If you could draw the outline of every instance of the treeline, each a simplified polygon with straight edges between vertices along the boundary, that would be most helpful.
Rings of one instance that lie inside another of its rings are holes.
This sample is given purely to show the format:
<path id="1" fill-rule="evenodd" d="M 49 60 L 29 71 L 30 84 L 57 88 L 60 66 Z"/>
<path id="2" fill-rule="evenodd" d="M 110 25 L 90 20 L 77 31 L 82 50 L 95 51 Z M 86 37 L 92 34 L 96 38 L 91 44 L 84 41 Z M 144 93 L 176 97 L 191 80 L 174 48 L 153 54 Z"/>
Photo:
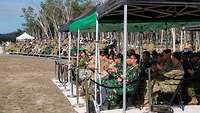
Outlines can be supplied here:
<path id="1" fill-rule="evenodd" d="M 33 7 L 29 6 L 25 8 L 22 8 L 23 15 L 21 16 L 26 20 L 25 23 L 23 25 L 25 31 L 34 36 L 38 39 L 45 38 L 43 37 L 50 39 L 54 39 L 58 38 L 59 33 L 58 32 L 59 26 L 70 21 L 71 20 L 78 17 L 85 12 L 93 7 L 92 0 L 46 0 L 39 5 L 41 6 L 34 9 Z"/>

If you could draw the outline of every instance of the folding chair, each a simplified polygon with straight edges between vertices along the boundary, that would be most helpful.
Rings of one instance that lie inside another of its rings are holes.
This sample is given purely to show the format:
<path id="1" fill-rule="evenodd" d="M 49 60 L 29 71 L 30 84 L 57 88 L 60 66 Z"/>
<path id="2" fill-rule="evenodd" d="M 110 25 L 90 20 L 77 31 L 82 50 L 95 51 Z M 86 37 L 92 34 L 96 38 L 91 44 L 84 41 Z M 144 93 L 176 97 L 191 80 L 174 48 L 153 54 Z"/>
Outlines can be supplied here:
<path id="1" fill-rule="evenodd" d="M 183 106 L 184 101 L 182 99 L 182 89 L 181 87 L 183 83 L 184 79 L 183 77 L 182 79 L 179 80 L 181 80 L 172 96 L 171 96 L 169 101 L 166 101 L 168 102 L 163 104 L 163 103 L 156 104 L 158 105 L 153 105 L 151 108 L 152 111 L 155 112 L 165 112 L 163 113 L 168 112 L 166 113 L 170 112 L 168 113 L 173 113 L 173 111 L 172 106 L 175 99 L 175 97 L 179 97 L 177 98 L 179 103 L 178 107 L 179 106 L 184 112 L 184 104 Z M 163 94 L 168 94 L 169 93 L 165 93 Z M 162 94 L 164 93 L 160 93 Z"/>
<path id="2" fill-rule="evenodd" d="M 183 106 L 184 101 L 182 99 L 182 92 L 181 87 L 183 83 L 184 79 L 185 78 L 181 79 L 181 81 L 178 86 L 176 90 L 175 91 L 175 92 L 171 98 L 169 102 L 169 105 L 172 106 L 176 96 L 178 97 L 179 101 L 178 100 L 179 104 L 179 106 L 184 112 L 184 104 Z"/>

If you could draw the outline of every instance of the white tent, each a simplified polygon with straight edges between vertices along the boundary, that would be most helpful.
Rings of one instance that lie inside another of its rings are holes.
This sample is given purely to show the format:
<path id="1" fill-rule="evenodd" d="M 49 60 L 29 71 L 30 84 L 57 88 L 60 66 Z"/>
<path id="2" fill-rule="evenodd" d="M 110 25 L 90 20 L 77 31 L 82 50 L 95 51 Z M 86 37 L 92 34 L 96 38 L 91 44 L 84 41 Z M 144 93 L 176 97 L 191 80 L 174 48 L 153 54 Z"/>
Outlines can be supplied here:
<path id="1" fill-rule="evenodd" d="M 17 37 L 16 36 L 16 40 L 20 40 L 18 41 L 23 40 L 32 40 L 36 38 L 32 36 L 31 36 L 25 32 L 23 34 Z"/>

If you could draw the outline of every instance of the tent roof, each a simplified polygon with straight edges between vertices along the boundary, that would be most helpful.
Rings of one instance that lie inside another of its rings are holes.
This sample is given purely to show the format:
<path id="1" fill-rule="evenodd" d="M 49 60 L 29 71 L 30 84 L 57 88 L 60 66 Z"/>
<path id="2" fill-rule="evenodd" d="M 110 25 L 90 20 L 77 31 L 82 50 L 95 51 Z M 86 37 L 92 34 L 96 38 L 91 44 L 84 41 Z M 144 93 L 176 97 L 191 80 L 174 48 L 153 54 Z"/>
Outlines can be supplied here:
<path id="1" fill-rule="evenodd" d="M 95 32 L 96 18 L 98 18 L 100 24 L 99 25 L 99 29 L 104 32 L 111 31 L 122 31 L 123 29 L 123 15 L 124 11 L 123 5 L 126 4 L 128 5 L 128 31 L 133 32 L 151 31 L 153 30 L 160 29 L 164 29 L 172 27 L 179 27 L 196 24 L 200 21 L 200 0 L 146 0 L 109 0 L 103 4 L 97 5 L 97 9 L 98 17 L 96 16 L 96 12 L 95 8 L 85 15 L 82 16 L 74 20 L 73 21 L 69 26 L 69 31 L 72 32 L 77 32 L 79 28 L 82 31 L 90 31 Z"/>
<path id="2" fill-rule="evenodd" d="M 32 36 L 31 36 L 25 32 L 23 34 L 17 37 L 16 36 L 16 40 L 23 40 L 30 39 L 31 40 L 36 38 Z"/>
<path id="3" fill-rule="evenodd" d="M 173 27 L 181 27 L 183 26 L 197 24 L 194 22 L 160 22 L 153 22 L 151 23 L 145 22 L 141 23 L 128 23 L 128 31 L 131 32 L 141 32 L 157 30 L 161 29 L 165 29 Z M 85 16 L 82 16 L 81 18 L 74 20 L 73 21 L 69 26 L 69 31 L 72 32 L 77 32 L 79 28 L 82 32 L 95 32 L 96 28 L 96 11 L 94 10 L 93 9 L 90 13 Z M 123 31 L 123 24 L 121 23 L 106 23 L 103 22 L 99 24 L 99 31 L 104 32 L 115 32 Z"/>
<path id="4" fill-rule="evenodd" d="M 74 32 L 75 30 L 75 32 L 79 30 L 77 29 L 83 30 L 84 29 L 88 29 L 96 25 L 96 12 L 97 11 L 93 10 L 91 11 L 87 14 L 84 16 L 79 17 L 79 18 L 74 20 L 69 26 L 69 30 L 70 32 Z"/>
<path id="5" fill-rule="evenodd" d="M 199 21 L 200 19 L 200 9 L 199 11 L 200 4 L 200 0 L 108 0 L 108 1 L 102 4 L 97 6 L 98 18 L 101 22 L 123 22 L 123 9 L 124 11 L 123 5 L 127 3 L 128 9 L 128 22 L 148 22 L 157 21 L 155 22 L 161 21 L 159 22 L 168 21 L 195 21 Z"/>

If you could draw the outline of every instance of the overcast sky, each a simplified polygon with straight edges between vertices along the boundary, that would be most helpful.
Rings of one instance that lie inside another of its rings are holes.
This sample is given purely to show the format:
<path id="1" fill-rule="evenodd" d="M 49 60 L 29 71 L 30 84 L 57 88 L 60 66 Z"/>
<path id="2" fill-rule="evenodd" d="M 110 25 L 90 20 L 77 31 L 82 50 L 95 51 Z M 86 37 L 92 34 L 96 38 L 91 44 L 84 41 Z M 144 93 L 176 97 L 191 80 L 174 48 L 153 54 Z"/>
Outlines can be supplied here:
<path id="1" fill-rule="evenodd" d="M 22 26 L 21 26 L 24 21 L 22 17 L 20 17 L 22 14 L 21 8 L 31 6 L 36 8 L 39 7 L 40 2 L 44 0 L 0 0 L 0 33 L 7 33 L 15 31 L 19 28 L 22 28 Z"/>

